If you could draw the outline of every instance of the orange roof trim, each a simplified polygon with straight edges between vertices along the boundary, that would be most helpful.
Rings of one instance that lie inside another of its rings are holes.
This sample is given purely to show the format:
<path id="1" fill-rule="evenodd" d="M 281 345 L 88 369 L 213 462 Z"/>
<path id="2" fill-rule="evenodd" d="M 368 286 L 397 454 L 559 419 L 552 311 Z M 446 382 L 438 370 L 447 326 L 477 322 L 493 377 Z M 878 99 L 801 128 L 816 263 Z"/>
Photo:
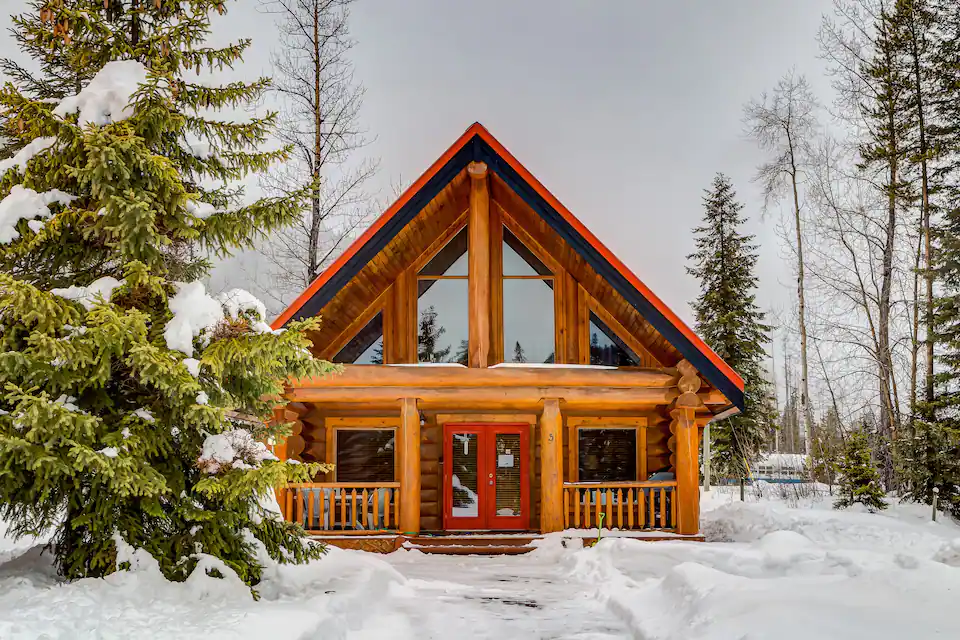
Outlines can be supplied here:
<path id="1" fill-rule="evenodd" d="M 475 138 L 479 138 L 546 202 L 578 234 L 595 250 L 704 357 L 731 383 L 743 394 L 744 380 L 711 349 L 655 294 L 586 227 L 528 170 L 480 123 L 474 123 L 362 234 L 273 322 L 273 328 L 278 328 L 289 322 L 302 307 L 315 295 L 379 232 L 424 188 L 431 179 L 435 176 Z M 716 386 L 721 387 L 716 382 L 710 381 Z"/>

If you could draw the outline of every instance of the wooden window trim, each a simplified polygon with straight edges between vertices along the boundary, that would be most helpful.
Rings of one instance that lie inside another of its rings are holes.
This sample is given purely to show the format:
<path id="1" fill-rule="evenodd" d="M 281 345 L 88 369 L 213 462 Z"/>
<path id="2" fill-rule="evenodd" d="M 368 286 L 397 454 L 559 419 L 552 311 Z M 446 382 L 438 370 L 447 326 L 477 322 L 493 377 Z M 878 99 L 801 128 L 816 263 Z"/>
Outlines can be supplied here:
<path id="1" fill-rule="evenodd" d="M 361 417 L 357 418 L 341 417 L 330 417 L 325 419 L 327 457 L 327 462 L 332 461 L 335 466 L 330 481 L 339 482 L 338 475 L 338 467 L 336 462 L 337 442 L 337 433 L 342 430 L 346 431 L 353 430 L 376 430 L 393 431 L 395 440 L 394 451 L 394 482 L 398 482 L 400 478 L 400 468 L 399 445 L 397 439 L 400 433 L 400 419 L 387 417 Z"/>
<path id="2" fill-rule="evenodd" d="M 635 481 L 645 481 L 648 474 L 646 450 L 647 446 L 646 430 L 648 426 L 648 419 L 644 417 L 567 417 L 567 423 L 569 442 L 568 447 L 570 482 L 579 482 L 579 439 L 580 431 L 587 429 L 613 429 L 634 430 L 636 434 L 636 467 L 638 477 Z"/>

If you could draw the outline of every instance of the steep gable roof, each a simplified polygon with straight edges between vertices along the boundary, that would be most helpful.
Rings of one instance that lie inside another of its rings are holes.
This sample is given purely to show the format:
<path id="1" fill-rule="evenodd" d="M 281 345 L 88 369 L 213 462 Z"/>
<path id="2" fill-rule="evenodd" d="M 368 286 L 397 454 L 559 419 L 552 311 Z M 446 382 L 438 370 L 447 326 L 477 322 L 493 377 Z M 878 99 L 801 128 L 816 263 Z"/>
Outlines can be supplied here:
<path id="1" fill-rule="evenodd" d="M 714 352 L 628 268 L 568 210 L 498 141 L 480 123 L 475 123 L 416 181 L 273 322 L 276 329 L 293 320 L 314 316 L 402 229 L 471 161 L 483 162 L 581 256 L 599 274 L 604 278 L 714 386 L 739 408 L 743 408 L 743 379 Z"/>

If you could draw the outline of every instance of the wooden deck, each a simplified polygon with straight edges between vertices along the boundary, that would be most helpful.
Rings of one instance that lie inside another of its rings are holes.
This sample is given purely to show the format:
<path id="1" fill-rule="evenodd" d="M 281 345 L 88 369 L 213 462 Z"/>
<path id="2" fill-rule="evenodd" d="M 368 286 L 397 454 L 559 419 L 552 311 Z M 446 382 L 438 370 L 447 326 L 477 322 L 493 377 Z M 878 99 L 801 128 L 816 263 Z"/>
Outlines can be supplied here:
<path id="1" fill-rule="evenodd" d="M 535 550 L 535 541 L 545 538 L 541 534 L 532 532 L 520 533 L 506 533 L 484 532 L 470 533 L 457 532 L 407 536 L 393 533 L 375 533 L 367 535 L 314 534 L 310 538 L 338 548 L 360 550 L 377 553 L 390 553 L 400 549 L 417 550 L 423 553 L 451 555 L 519 555 Z M 659 531 L 605 531 L 602 538 L 628 538 L 647 542 L 682 541 L 704 542 L 704 535 L 683 535 Z M 593 545 L 597 540 L 596 530 L 566 531 L 562 535 L 565 546 L 574 540 L 582 540 L 583 547 Z"/>

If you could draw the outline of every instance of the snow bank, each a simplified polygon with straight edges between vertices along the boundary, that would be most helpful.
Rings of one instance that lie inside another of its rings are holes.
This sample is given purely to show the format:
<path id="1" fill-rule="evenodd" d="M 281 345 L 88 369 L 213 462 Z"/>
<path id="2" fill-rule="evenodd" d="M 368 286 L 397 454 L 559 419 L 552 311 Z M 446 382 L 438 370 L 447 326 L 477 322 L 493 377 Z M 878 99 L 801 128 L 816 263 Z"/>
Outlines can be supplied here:
<path id="1" fill-rule="evenodd" d="M 112 277 L 106 276 L 95 281 L 86 287 L 74 285 L 67 288 L 57 288 L 50 290 L 53 294 L 66 299 L 78 302 L 88 310 L 92 309 L 101 299 L 106 302 L 110 301 L 113 291 L 117 288 L 123 285 L 124 281 L 118 280 Z"/>
<path id="2" fill-rule="evenodd" d="M 77 95 L 68 97 L 62 100 L 52 113 L 62 118 L 79 111 L 78 124 L 82 126 L 89 124 L 101 126 L 131 118 L 134 112 L 131 100 L 141 84 L 147 81 L 147 71 L 143 64 L 136 60 L 109 61 Z"/>
<path id="3" fill-rule="evenodd" d="M 277 460 L 276 456 L 267 449 L 266 445 L 254 439 L 250 432 L 244 429 L 235 429 L 219 434 L 207 436 L 204 442 L 201 454 L 198 460 L 198 468 L 209 474 L 215 474 L 223 470 L 228 470 L 232 468 L 256 468 L 265 460 Z"/>
<path id="4" fill-rule="evenodd" d="M 4 160 L 0 160 L 0 175 L 11 169 L 15 169 L 19 172 L 24 172 L 30 159 L 54 145 L 56 141 L 56 137 L 40 137 L 35 139 L 26 145 L 11 158 Z"/>
<path id="5" fill-rule="evenodd" d="M 15 225 L 22 219 L 29 220 L 38 218 L 44 220 L 51 217 L 49 206 L 56 203 L 66 206 L 76 198 L 57 189 L 39 193 L 32 189 L 15 184 L 8 195 L 0 201 L 0 244 L 7 244 L 19 238 L 20 234 Z"/>

